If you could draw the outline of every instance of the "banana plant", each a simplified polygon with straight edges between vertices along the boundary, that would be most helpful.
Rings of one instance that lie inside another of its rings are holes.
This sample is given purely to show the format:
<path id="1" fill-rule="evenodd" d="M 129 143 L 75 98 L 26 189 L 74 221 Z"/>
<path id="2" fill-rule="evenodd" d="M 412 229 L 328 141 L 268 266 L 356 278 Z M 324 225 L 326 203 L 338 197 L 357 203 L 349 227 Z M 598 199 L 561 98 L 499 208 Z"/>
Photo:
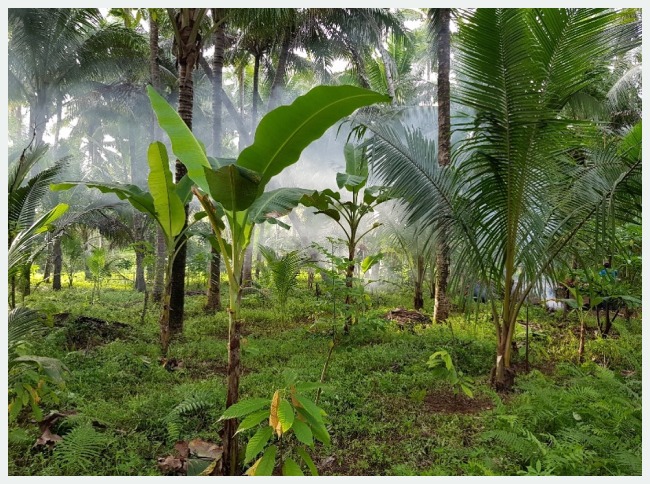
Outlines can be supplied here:
<path id="1" fill-rule="evenodd" d="M 149 167 L 148 184 L 150 192 L 145 191 L 135 185 L 86 181 L 69 181 L 50 185 L 53 191 L 67 190 L 79 185 L 97 189 L 103 193 L 111 193 L 115 195 L 121 200 L 126 200 L 136 209 L 150 216 L 160 227 L 165 236 L 165 241 L 167 252 L 167 263 L 165 277 L 165 287 L 161 315 L 159 320 L 161 349 L 164 356 L 167 353 L 171 335 L 170 326 L 171 270 L 178 248 L 175 243 L 176 238 L 187 230 L 191 225 L 184 229 L 185 217 L 184 206 L 191 197 L 191 188 L 192 182 L 186 175 L 175 185 L 169 166 L 169 159 L 165 145 L 160 142 L 153 142 L 148 149 L 148 161 Z M 195 221 L 199 219 L 202 215 L 196 214 Z"/>
<path id="2" fill-rule="evenodd" d="M 305 196 L 302 200 L 303 205 L 317 208 L 316 214 L 323 214 L 335 221 L 344 232 L 348 253 L 348 264 L 346 270 L 346 287 L 351 290 L 353 282 L 356 248 L 363 237 L 380 226 L 379 222 L 375 223 L 361 233 L 361 222 L 366 215 L 373 212 L 375 207 L 390 199 L 387 188 L 381 187 L 368 187 L 364 188 L 368 179 L 368 162 L 365 148 L 347 143 L 344 148 L 344 154 L 346 162 L 346 173 L 337 173 L 336 181 L 339 189 L 345 189 L 351 193 L 352 200 L 342 200 L 342 193 L 328 189 Z M 348 333 L 353 320 L 350 314 L 346 319 L 344 332 Z M 345 302 L 347 308 L 352 302 L 351 291 L 347 292 Z M 372 261 L 378 262 L 379 258 L 375 257 L 367 260 L 364 272 L 371 268 L 367 265 Z"/>
<path id="3" fill-rule="evenodd" d="M 229 339 L 227 408 L 237 402 L 239 383 L 239 345 L 241 322 L 242 271 L 245 251 L 250 243 L 254 225 L 265 222 L 280 223 L 276 218 L 288 213 L 299 204 L 302 198 L 314 191 L 297 188 L 282 188 L 265 192 L 265 188 L 271 179 L 289 166 L 297 162 L 303 150 L 313 141 L 321 137 L 327 129 L 359 108 L 380 102 L 391 101 L 388 97 L 368 90 L 351 86 L 318 86 L 288 105 L 272 110 L 259 123 L 253 143 L 241 152 L 237 159 L 219 159 L 207 157 L 203 146 L 194 136 L 173 108 L 152 87 L 147 90 L 160 126 L 169 135 L 174 153 L 187 168 L 189 176 L 195 185 L 192 190 L 206 212 L 225 265 L 229 281 Z M 223 444 L 224 450 L 223 460 L 226 473 L 234 475 L 239 468 L 235 435 L 237 426 L 236 419 L 227 419 L 225 423 Z"/>

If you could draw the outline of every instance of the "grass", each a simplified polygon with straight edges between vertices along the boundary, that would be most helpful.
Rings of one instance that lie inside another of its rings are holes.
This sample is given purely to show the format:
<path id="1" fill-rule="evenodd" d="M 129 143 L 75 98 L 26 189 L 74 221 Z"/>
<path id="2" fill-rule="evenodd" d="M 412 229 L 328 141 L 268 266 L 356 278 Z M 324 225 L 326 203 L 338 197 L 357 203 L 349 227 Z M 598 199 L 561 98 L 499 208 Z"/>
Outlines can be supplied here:
<path id="1" fill-rule="evenodd" d="M 494 357 L 493 327 L 481 311 L 478 318 L 455 315 L 450 324 L 402 331 L 380 318 L 395 306 L 409 307 L 409 294 L 374 294 L 365 316 L 376 324 L 359 325 L 335 347 L 320 405 L 328 412 L 331 447 L 317 446 L 312 456 L 323 475 L 484 475 L 529 473 L 640 474 L 641 321 L 617 321 L 615 338 L 588 340 L 585 365 L 576 366 L 577 339 L 570 325 L 538 308 L 531 308 L 531 374 L 520 374 L 515 392 L 498 396 L 489 388 L 489 374 Z M 42 284 L 26 302 L 51 314 L 70 312 L 69 321 L 81 315 L 125 323 L 130 327 L 117 339 L 82 348 L 70 347 L 74 327 L 56 327 L 42 340 L 34 343 L 35 353 L 60 358 L 70 370 L 57 410 L 76 410 L 77 415 L 59 422 L 53 430 L 63 435 L 84 422 L 103 434 L 100 453 L 85 472 L 96 475 L 159 475 L 157 459 L 169 454 L 177 439 L 201 438 L 219 443 L 219 417 L 224 410 L 227 322 L 226 312 L 210 315 L 203 312 L 204 296 L 187 296 L 184 334 L 172 343 L 169 356 L 182 363 L 182 367 L 170 372 L 159 363 L 157 305 L 149 309 L 144 324 L 140 324 L 143 296 L 109 280 L 102 289 L 100 300 L 90 305 L 91 285 L 77 279 L 73 288 L 54 293 Z M 290 371 L 301 381 L 319 381 L 331 337 L 331 302 L 300 289 L 291 299 L 283 323 L 269 300 L 260 295 L 247 296 L 243 303 L 244 331 L 240 396 L 270 398 L 276 388 L 284 387 L 284 373 Z M 9 475 L 57 475 L 81 472 L 49 450 L 31 449 L 39 429 L 25 417 L 10 427 Z M 459 369 L 476 380 L 476 412 L 455 411 L 455 398 L 446 383 L 434 380 L 425 362 L 433 351 L 447 349 Z M 176 415 L 173 410 L 189 400 L 199 402 L 196 411 Z M 591 400 L 566 390 L 587 387 L 597 396 Z M 616 426 L 605 420 L 606 410 L 624 414 Z M 574 459 L 562 464 L 557 448 Z M 515 338 L 523 348 L 524 325 Z M 551 406 L 543 395 L 553 395 L 556 400 Z M 583 416 L 577 421 L 571 413 Z"/>

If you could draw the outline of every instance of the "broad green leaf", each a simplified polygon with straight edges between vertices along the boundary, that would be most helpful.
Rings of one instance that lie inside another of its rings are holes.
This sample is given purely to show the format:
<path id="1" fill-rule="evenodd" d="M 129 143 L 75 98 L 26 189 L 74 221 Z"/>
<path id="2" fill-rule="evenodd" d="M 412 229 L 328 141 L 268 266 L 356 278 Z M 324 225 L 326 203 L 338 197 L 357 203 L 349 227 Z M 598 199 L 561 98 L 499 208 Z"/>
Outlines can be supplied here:
<path id="1" fill-rule="evenodd" d="M 297 98 L 291 105 L 278 107 L 262 118 L 256 131 L 253 144 L 242 151 L 238 158 L 237 164 L 262 174 L 260 193 L 271 178 L 287 167 L 297 162 L 303 150 L 313 141 L 321 137 L 325 131 L 344 117 L 350 115 L 358 108 L 381 102 L 389 102 L 390 98 L 372 91 L 352 86 L 317 86 L 304 95 Z"/>
<path id="2" fill-rule="evenodd" d="M 282 469 L 282 474 L 285 476 L 304 476 L 304 474 L 299 466 L 294 460 L 289 457 L 287 457 L 284 462 Z"/>
<path id="3" fill-rule="evenodd" d="M 351 175 L 346 173 L 342 173 L 338 172 L 336 176 L 337 187 L 341 188 L 345 187 L 350 190 L 356 189 L 362 187 L 368 178 L 355 175 Z"/>
<path id="4" fill-rule="evenodd" d="M 186 173 L 176 185 L 176 193 L 184 205 L 190 202 L 192 195 L 191 189 L 194 184 Z"/>
<path id="5" fill-rule="evenodd" d="M 164 98 L 157 93 L 153 87 L 147 85 L 147 90 L 153 109 L 156 114 L 160 126 L 167 134 L 171 140 L 173 152 L 178 158 L 188 169 L 188 175 L 203 191 L 208 192 L 209 188 L 205 175 L 204 168 L 211 168 L 202 146 L 178 114 L 167 102 Z"/>
<path id="6" fill-rule="evenodd" d="M 305 449 L 301 447 L 297 447 L 297 452 L 303 460 L 308 467 L 313 477 L 314 476 L 319 476 L 318 471 L 313 461 Z"/>
<path id="7" fill-rule="evenodd" d="M 277 413 L 282 429 L 283 433 L 287 432 L 292 426 L 294 422 L 295 416 L 293 409 L 290 403 L 286 399 L 281 399 L 279 404 Z"/>
<path id="8" fill-rule="evenodd" d="M 259 476 L 271 476 L 273 472 L 275 465 L 275 460 L 277 451 L 277 447 L 273 445 L 267 448 L 264 453 L 263 456 L 257 466 L 254 474 L 252 475 Z"/>
<path id="9" fill-rule="evenodd" d="M 296 394 L 295 397 L 298 402 L 299 402 L 301 407 L 317 421 L 323 423 L 322 415 L 325 412 L 321 409 L 305 396 Z"/>
<path id="10" fill-rule="evenodd" d="M 299 419 L 295 419 L 293 423 L 292 429 L 297 439 L 304 444 L 310 447 L 314 445 L 312 432 L 308 425 Z"/>
<path id="11" fill-rule="evenodd" d="M 256 426 L 264 420 L 269 417 L 269 410 L 261 410 L 250 414 L 244 418 L 238 427 L 236 433 L 243 432 L 241 431 L 247 430 Z"/>
<path id="12" fill-rule="evenodd" d="M 236 163 L 236 159 L 232 158 L 223 158 L 207 157 L 208 161 L 211 167 L 215 170 L 216 170 L 223 167 L 229 165 L 234 164 Z"/>
<path id="13" fill-rule="evenodd" d="M 236 403 L 227 408 L 219 420 L 242 417 L 270 405 L 270 400 L 263 398 L 251 398 Z"/>
<path id="14" fill-rule="evenodd" d="M 380 262 L 383 257 L 384 254 L 380 252 L 376 254 L 368 256 L 361 261 L 361 266 L 360 266 L 363 273 L 365 273 L 372 267 L 376 264 Z"/>
<path id="15" fill-rule="evenodd" d="M 221 204 L 226 210 L 235 211 L 245 210 L 254 202 L 257 197 L 257 190 L 260 178 L 258 173 L 232 164 L 221 167 L 215 171 L 209 168 L 204 169 L 205 175 L 209 188 L 209 192 L 212 198 Z"/>
<path id="16" fill-rule="evenodd" d="M 280 188 L 262 194 L 250 207 L 248 213 L 249 221 L 256 224 L 273 220 L 276 218 L 287 214 L 300 203 L 304 196 L 314 193 L 315 191 L 298 188 Z"/>
<path id="17" fill-rule="evenodd" d="M 51 191 L 60 191 L 67 190 L 76 186 L 83 185 L 89 188 L 93 188 L 97 189 L 102 193 L 113 193 L 121 200 L 127 200 L 133 207 L 142 212 L 149 214 L 155 218 L 155 211 L 153 199 L 150 193 L 144 191 L 135 185 L 86 181 L 69 181 L 64 183 L 50 184 Z"/>
<path id="18" fill-rule="evenodd" d="M 185 212 L 183 204 L 176 191 L 176 187 L 173 182 L 173 177 L 169 167 L 169 161 L 166 148 L 161 142 L 154 142 L 149 146 L 148 153 L 148 161 L 149 167 L 148 184 L 156 212 L 158 222 L 169 240 L 181 232 L 185 224 Z"/>
<path id="19" fill-rule="evenodd" d="M 254 459 L 264 448 L 273 434 L 273 430 L 271 426 L 266 426 L 259 429 L 251 438 L 248 443 L 246 447 L 245 462 L 248 462 Z"/>
<path id="20" fill-rule="evenodd" d="M 27 355 L 14 358 L 11 362 L 35 363 L 49 377 L 54 381 L 58 383 L 63 382 L 63 372 L 68 370 L 60 360 L 52 358 L 46 357 Z"/>
<path id="21" fill-rule="evenodd" d="M 296 410 L 298 410 L 298 414 L 302 416 L 306 421 L 311 430 L 314 437 L 326 445 L 330 445 L 330 437 L 328 432 L 323 422 L 315 419 L 310 413 L 306 412 L 304 408 L 301 407 Z"/>

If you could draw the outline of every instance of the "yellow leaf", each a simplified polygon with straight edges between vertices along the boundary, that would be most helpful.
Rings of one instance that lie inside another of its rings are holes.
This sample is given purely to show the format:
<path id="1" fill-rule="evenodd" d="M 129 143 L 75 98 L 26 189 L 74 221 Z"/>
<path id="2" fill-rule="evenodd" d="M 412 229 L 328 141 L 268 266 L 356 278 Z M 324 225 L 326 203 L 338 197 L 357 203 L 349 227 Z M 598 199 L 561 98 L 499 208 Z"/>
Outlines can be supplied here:
<path id="1" fill-rule="evenodd" d="M 274 394 L 272 401 L 270 410 L 269 425 L 274 429 L 278 436 L 282 436 L 282 426 L 279 420 L 278 412 L 278 408 L 280 403 L 280 392 L 278 389 Z"/>
<path id="2" fill-rule="evenodd" d="M 255 476 L 255 473 L 257 468 L 263 457 L 261 457 L 244 473 L 247 475 L 251 476 Z"/>

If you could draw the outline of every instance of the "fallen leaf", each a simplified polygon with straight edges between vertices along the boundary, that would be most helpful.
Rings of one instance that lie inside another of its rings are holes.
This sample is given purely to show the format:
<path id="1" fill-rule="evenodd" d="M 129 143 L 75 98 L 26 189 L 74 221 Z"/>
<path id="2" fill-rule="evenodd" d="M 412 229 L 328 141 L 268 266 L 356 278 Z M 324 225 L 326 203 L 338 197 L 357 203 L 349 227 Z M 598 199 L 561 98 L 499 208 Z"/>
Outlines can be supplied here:
<path id="1" fill-rule="evenodd" d="M 189 452 L 197 457 L 202 458 L 206 458 L 215 460 L 220 458 L 223 452 L 223 448 L 215 443 L 205 441 L 201 439 L 193 439 L 188 443 Z"/>
<path id="2" fill-rule="evenodd" d="M 181 457 L 186 459 L 189 455 L 189 446 L 187 442 L 185 441 L 180 441 L 175 444 L 174 448 L 179 455 Z"/>
<path id="3" fill-rule="evenodd" d="M 163 474 L 182 473 L 186 473 L 187 469 L 187 463 L 185 459 L 175 457 L 170 455 L 166 457 L 158 459 L 157 463 L 159 468 Z"/>

